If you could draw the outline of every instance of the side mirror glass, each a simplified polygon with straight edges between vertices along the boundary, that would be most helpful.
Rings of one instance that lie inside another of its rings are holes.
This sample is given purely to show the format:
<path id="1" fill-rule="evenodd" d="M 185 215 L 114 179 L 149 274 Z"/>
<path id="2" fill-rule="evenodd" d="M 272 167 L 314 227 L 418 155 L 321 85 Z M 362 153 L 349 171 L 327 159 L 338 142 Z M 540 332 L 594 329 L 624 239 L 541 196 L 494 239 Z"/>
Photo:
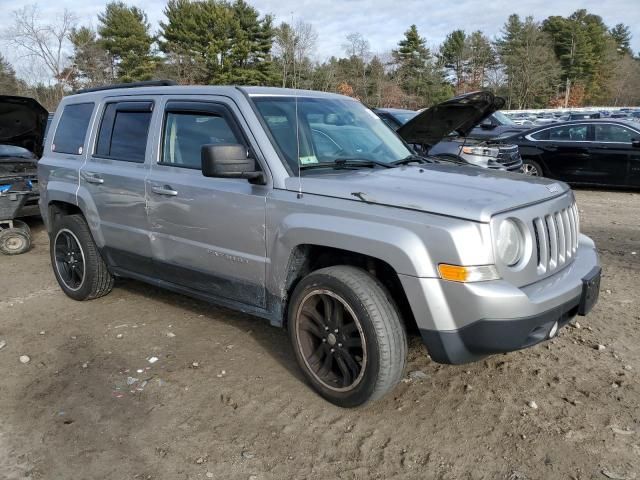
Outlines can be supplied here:
<path id="1" fill-rule="evenodd" d="M 202 146 L 201 151 L 201 164 L 202 174 L 207 177 L 224 178 L 242 178 L 257 181 L 264 180 L 263 172 L 257 171 L 255 159 L 249 157 L 245 146 L 238 144 L 207 144 Z"/>

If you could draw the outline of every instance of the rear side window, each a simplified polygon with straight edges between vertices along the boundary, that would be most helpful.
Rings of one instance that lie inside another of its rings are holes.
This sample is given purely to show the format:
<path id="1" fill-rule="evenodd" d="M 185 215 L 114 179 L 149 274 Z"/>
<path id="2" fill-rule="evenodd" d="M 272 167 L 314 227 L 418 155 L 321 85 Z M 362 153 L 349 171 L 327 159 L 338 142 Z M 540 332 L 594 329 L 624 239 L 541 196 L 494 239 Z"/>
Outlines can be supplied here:
<path id="1" fill-rule="evenodd" d="M 148 132 L 152 114 L 152 102 L 121 102 L 107 104 L 100 127 L 96 148 L 96 155 L 117 160 L 143 163 L 145 159 L 146 148 Z"/>
<path id="2" fill-rule="evenodd" d="M 567 125 L 560 127 L 554 128 L 549 130 L 549 140 L 568 141 L 587 141 L 587 133 L 588 129 L 587 125 Z"/>
<path id="3" fill-rule="evenodd" d="M 94 103 L 81 103 L 79 104 L 71 104 L 64 107 L 60 120 L 57 127 L 53 142 L 51 147 L 52 151 L 62 153 L 77 155 L 83 154 L 83 147 L 85 138 L 92 112 L 94 107 Z"/>

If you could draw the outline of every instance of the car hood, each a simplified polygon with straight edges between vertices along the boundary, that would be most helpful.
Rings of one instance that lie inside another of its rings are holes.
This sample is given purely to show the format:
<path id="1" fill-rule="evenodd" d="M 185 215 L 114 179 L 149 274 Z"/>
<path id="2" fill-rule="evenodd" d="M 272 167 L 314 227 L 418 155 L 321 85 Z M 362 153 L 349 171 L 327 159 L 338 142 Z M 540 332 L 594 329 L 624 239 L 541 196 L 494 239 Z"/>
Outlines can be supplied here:
<path id="1" fill-rule="evenodd" d="M 484 119 L 504 106 L 504 99 L 494 96 L 491 92 L 480 91 L 462 95 L 443 102 L 420 113 L 396 131 L 406 142 L 413 144 L 434 145 L 453 132 L 457 132 L 460 136 L 467 136 L 472 129 Z"/>
<path id="2" fill-rule="evenodd" d="M 45 130 L 48 117 L 48 111 L 34 99 L 25 97 L 0 95 L 0 144 L 9 145 L 13 145 L 25 148 L 33 153 L 39 158 L 42 154 Z"/>
<path id="3" fill-rule="evenodd" d="M 286 189 L 298 192 L 301 186 L 303 193 L 313 194 L 432 213 L 487 223 L 493 215 L 560 196 L 570 190 L 566 184 L 548 179 L 528 177 L 520 174 L 445 164 L 433 164 L 417 166 L 406 166 L 389 169 L 362 169 L 350 171 L 338 170 L 333 173 L 307 174 L 300 180 L 296 177 L 289 177 L 286 182 Z"/>

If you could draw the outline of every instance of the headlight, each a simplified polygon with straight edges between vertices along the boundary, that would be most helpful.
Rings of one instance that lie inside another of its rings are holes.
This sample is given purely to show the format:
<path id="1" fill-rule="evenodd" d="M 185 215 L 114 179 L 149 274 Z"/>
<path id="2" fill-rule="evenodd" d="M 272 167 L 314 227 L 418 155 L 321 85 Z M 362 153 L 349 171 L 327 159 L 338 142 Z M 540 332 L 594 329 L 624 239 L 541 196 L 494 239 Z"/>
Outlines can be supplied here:
<path id="1" fill-rule="evenodd" d="M 469 155 L 473 155 L 493 157 L 497 157 L 499 153 L 499 148 L 494 148 L 478 146 L 466 146 L 462 148 L 462 152 Z"/>
<path id="2" fill-rule="evenodd" d="M 524 250 L 524 237 L 518 225 L 513 220 L 507 219 L 501 222 L 496 241 L 496 248 L 499 259 L 505 264 L 509 266 L 512 266 L 519 262 L 522 257 Z"/>

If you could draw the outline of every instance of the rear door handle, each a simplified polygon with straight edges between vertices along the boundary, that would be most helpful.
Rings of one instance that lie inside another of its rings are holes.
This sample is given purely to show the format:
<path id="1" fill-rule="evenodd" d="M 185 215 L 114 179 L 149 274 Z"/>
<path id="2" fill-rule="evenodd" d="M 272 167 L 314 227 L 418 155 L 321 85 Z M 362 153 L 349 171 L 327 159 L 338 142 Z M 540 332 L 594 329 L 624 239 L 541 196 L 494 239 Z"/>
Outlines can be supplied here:
<path id="1" fill-rule="evenodd" d="M 90 172 L 84 172 L 83 175 L 84 179 L 89 183 L 96 184 L 103 184 L 105 180 L 98 175 L 94 173 Z"/>
<path id="2" fill-rule="evenodd" d="M 169 196 L 176 196 L 178 195 L 178 191 L 172 189 L 169 185 L 164 185 L 166 186 L 152 186 L 152 192 L 156 193 L 157 194 Z"/>

